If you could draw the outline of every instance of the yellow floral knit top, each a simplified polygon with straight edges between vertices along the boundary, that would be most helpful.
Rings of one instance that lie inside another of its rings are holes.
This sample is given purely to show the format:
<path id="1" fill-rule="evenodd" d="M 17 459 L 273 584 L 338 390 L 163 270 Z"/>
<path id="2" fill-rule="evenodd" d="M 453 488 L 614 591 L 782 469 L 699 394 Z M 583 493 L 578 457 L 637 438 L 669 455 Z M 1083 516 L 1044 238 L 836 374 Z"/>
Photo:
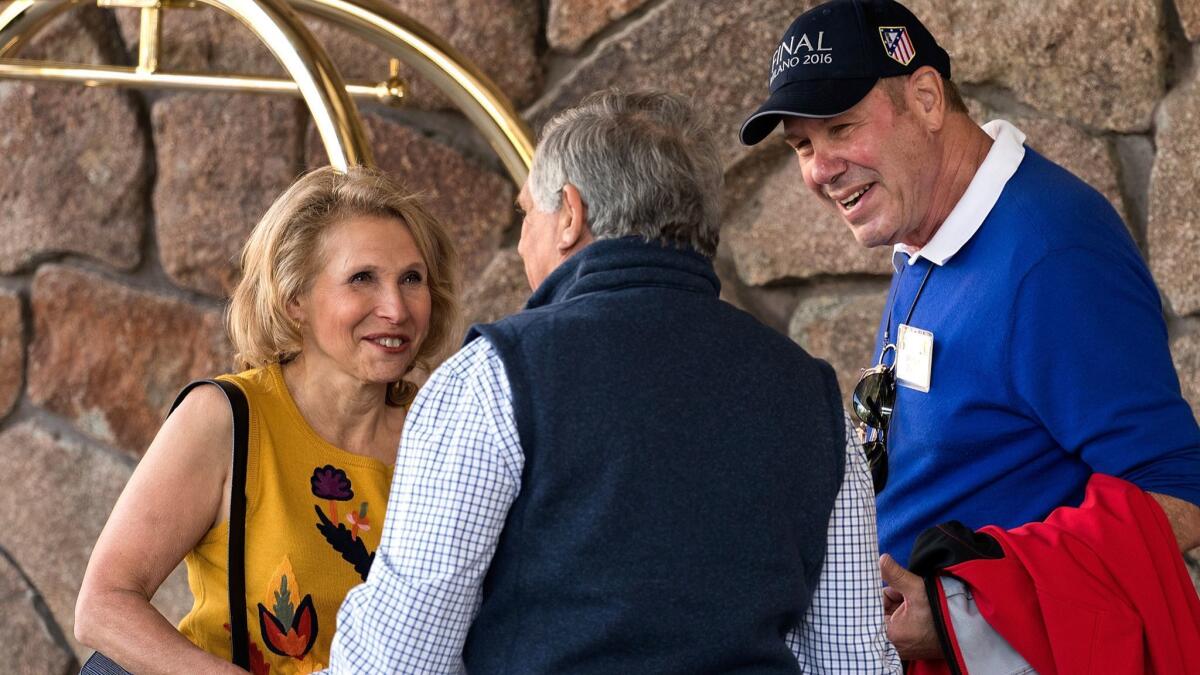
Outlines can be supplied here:
<path id="1" fill-rule="evenodd" d="M 393 468 L 376 460 L 342 450 L 320 438 L 304 420 L 287 389 L 278 364 L 220 378 L 235 383 L 245 392 L 250 412 L 246 494 L 247 498 L 245 562 L 251 672 L 257 675 L 312 672 L 326 667 L 338 610 L 349 589 L 365 580 L 379 542 Z M 227 578 L 228 521 L 211 529 L 185 559 L 194 605 L 178 626 L 180 632 L 201 649 L 228 660 L 231 656 Z"/>

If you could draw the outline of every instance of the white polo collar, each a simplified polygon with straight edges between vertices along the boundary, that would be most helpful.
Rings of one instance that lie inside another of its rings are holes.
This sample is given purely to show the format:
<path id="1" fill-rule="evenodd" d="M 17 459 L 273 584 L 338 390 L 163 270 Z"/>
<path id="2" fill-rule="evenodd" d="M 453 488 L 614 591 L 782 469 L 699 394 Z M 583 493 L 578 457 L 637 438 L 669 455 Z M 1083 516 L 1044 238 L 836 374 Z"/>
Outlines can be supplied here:
<path id="1" fill-rule="evenodd" d="M 998 200 L 1004 188 L 1023 160 L 1025 152 L 1025 134 L 1005 120 L 994 120 L 982 126 L 982 130 L 995 140 L 962 197 L 930 240 L 921 248 L 915 249 L 903 244 L 896 244 L 893 251 L 908 254 L 910 266 L 922 257 L 939 266 L 943 265 L 967 243 L 980 227 Z M 894 262 L 902 259 L 893 254 Z"/>

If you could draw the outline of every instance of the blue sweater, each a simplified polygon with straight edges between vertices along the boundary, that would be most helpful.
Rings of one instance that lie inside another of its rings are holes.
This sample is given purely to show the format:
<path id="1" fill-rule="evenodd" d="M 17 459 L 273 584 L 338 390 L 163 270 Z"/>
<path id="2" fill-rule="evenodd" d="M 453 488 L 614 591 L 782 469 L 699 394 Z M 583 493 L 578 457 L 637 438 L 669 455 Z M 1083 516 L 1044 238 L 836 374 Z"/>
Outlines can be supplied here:
<path id="1" fill-rule="evenodd" d="M 976 234 L 942 267 L 933 269 L 914 309 L 911 325 L 934 333 L 931 388 L 928 394 L 900 386 L 889 436 L 890 479 L 877 501 L 882 549 L 905 564 L 916 536 L 926 528 L 955 518 L 973 529 L 990 524 L 1010 528 L 1041 519 L 1059 505 L 1077 505 L 1093 471 L 1123 478 L 1143 488 L 1200 504 L 1200 429 L 1182 396 L 1169 351 L 1158 291 L 1123 222 L 1103 197 L 1073 175 L 1027 148 L 1025 158 Z M 892 282 L 892 337 L 912 304 L 919 284 L 932 263 L 922 258 L 910 267 L 905 260 Z"/>
<path id="2" fill-rule="evenodd" d="M 487 336 L 501 357 L 512 388 L 514 413 L 525 461 L 521 490 L 510 511 L 484 584 L 482 604 L 463 651 L 470 673 L 795 673 L 799 668 L 784 636 L 801 621 L 822 568 L 829 517 L 842 479 L 844 443 L 841 403 L 832 369 L 748 315 L 719 300 L 717 279 L 710 262 L 697 254 L 630 239 L 596 241 L 565 262 L 538 289 L 524 312 L 472 331 Z"/>

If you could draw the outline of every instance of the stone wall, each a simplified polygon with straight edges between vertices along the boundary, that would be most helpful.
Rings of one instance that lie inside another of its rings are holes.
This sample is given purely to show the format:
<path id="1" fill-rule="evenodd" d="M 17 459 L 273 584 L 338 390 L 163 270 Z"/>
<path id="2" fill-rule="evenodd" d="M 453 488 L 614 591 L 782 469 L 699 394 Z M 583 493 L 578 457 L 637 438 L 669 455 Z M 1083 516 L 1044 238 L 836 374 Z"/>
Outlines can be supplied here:
<path id="1" fill-rule="evenodd" d="M 87 557 L 112 504 L 182 383 L 229 368 L 230 348 L 221 331 L 222 298 L 235 281 L 238 246 L 270 201 L 303 169 L 325 161 L 305 110 L 295 101 L 248 96 L 123 91 L 0 81 L 0 459 L 14 478 L 0 494 L 0 588 L 0 663 L 17 664 L 17 672 L 67 673 L 86 652 L 72 638 L 72 607 Z M 718 262 L 727 297 L 835 365 L 845 389 L 866 362 L 887 281 L 887 253 L 860 251 L 838 221 L 801 196 L 795 160 L 778 140 L 744 149 L 734 135 L 744 116 L 762 98 L 768 54 L 792 18 L 813 0 L 390 0 L 444 35 L 495 79 L 535 125 L 590 91 L 608 86 L 668 88 L 693 95 L 717 116 L 727 168 L 725 234 Z M 910 0 L 954 57 L 955 72 L 979 121 L 1002 115 L 1028 132 L 1030 144 L 1087 178 L 1123 213 L 1162 290 L 1175 358 L 1186 397 L 1200 411 L 1200 196 L 1196 191 L 1200 107 L 1195 56 L 1200 33 L 1200 0 Z M 465 252 L 468 310 L 475 319 L 492 319 L 518 308 L 527 292 L 515 246 L 517 221 L 510 206 L 516 192 L 481 139 L 429 84 L 413 80 L 406 108 L 363 107 L 379 164 L 408 178 L 453 229 Z M 165 68 L 281 72 L 268 53 L 235 23 L 208 10 L 173 10 L 165 16 Z M 136 12 L 78 9 L 50 26 L 21 56 L 131 65 L 137 50 Z M 337 31 L 321 27 L 317 33 L 347 77 L 377 79 L 387 71 L 383 58 Z M 190 603 L 181 573 L 174 574 L 157 598 L 166 615 L 178 619 Z"/>

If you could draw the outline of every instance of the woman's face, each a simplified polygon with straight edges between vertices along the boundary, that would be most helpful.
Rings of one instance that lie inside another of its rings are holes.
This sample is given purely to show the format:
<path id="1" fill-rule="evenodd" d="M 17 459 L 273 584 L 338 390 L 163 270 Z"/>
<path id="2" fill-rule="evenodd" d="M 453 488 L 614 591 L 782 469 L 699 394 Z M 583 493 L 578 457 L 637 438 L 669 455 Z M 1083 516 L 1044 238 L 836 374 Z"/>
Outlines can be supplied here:
<path id="1" fill-rule="evenodd" d="M 399 219 L 376 216 L 352 216 L 333 225 L 326 231 L 318 256 L 320 267 L 308 291 L 290 305 L 289 309 L 301 326 L 302 354 L 308 368 L 328 368 L 330 373 L 341 371 L 362 382 L 385 383 L 400 380 L 417 354 L 428 332 L 431 313 L 431 296 L 427 280 L 428 268 L 407 226 Z"/>

